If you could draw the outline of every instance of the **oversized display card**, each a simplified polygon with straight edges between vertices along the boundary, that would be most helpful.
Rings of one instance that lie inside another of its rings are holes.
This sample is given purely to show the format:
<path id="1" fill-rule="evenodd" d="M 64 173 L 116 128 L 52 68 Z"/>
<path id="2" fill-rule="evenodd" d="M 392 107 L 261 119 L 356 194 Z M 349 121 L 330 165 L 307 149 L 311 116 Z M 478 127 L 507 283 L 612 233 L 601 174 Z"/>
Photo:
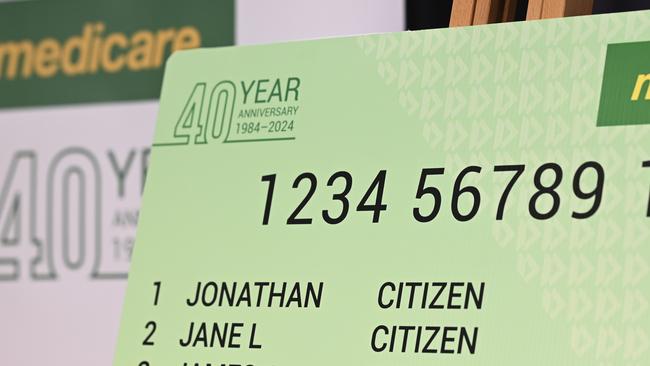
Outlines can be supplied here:
<path id="1" fill-rule="evenodd" d="M 641 365 L 650 362 L 648 291 L 650 287 L 650 12 L 630 13 L 259 46 L 193 50 L 176 53 L 168 62 L 115 361 L 114 365 L 396 365 Z"/>

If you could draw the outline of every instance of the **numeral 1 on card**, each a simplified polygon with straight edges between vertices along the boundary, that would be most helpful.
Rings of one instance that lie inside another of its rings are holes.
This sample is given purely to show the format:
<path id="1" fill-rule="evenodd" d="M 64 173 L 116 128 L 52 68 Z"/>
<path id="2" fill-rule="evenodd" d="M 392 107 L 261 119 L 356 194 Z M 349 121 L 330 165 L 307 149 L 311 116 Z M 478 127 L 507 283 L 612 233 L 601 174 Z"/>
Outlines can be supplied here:
<path id="1" fill-rule="evenodd" d="M 646 214 L 647 217 L 650 217 L 650 195 L 648 195 L 648 212 Z M 643 167 L 646 168 L 650 168 L 650 160 L 643 162 Z"/>

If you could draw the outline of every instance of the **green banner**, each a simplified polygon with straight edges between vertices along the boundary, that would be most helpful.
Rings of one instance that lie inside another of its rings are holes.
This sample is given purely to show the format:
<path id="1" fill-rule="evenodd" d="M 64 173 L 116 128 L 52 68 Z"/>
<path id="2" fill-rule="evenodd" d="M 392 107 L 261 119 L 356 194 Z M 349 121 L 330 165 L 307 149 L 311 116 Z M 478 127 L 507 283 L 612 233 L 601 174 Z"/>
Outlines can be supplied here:
<path id="1" fill-rule="evenodd" d="M 234 0 L 217 1 L 201 0 L 174 1 L 145 0 L 77 1 L 34 1 L 0 4 L 0 108 L 36 105 L 144 99 L 156 99 L 159 95 L 165 61 L 173 51 L 199 47 L 232 45 L 234 41 Z"/>
<path id="2" fill-rule="evenodd" d="M 607 49 L 607 54 L 606 58 L 598 119 L 598 126 L 604 126 L 650 124 L 650 42 L 636 42 L 632 43 L 610 44 Z"/>

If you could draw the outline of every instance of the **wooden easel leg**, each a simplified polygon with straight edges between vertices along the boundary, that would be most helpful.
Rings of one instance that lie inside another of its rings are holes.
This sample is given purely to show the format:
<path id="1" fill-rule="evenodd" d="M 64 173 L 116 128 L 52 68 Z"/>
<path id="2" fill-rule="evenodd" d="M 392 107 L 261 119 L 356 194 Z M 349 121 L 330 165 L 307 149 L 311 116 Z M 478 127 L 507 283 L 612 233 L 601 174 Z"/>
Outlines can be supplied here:
<path id="1" fill-rule="evenodd" d="M 565 17 L 592 14 L 593 0 L 529 0 L 527 15 L 527 20 L 543 19 Z"/>
<path id="2" fill-rule="evenodd" d="M 486 24 L 499 22 L 502 20 L 502 16 L 504 8 L 504 0 L 476 0 L 476 6 L 473 21 L 473 25 Z"/>
<path id="3" fill-rule="evenodd" d="M 592 14 L 593 8 L 593 0 L 565 0 L 565 9 L 564 16 L 572 16 L 587 15 Z"/>
<path id="4" fill-rule="evenodd" d="M 526 20 L 533 20 L 542 19 L 542 13 L 544 0 L 529 0 L 528 4 Z"/>
<path id="5" fill-rule="evenodd" d="M 455 0 L 453 4 L 450 22 L 451 27 L 475 25 L 513 21 L 515 18 L 517 0 Z"/>
<path id="6" fill-rule="evenodd" d="M 504 0 L 503 10 L 502 15 L 500 21 L 503 22 L 510 22 L 515 20 L 516 14 L 517 0 Z"/>
<path id="7" fill-rule="evenodd" d="M 476 0 L 454 0 L 452 8 L 451 16 L 450 21 L 450 27 L 456 27 L 473 25 L 474 14 L 476 7 Z"/>

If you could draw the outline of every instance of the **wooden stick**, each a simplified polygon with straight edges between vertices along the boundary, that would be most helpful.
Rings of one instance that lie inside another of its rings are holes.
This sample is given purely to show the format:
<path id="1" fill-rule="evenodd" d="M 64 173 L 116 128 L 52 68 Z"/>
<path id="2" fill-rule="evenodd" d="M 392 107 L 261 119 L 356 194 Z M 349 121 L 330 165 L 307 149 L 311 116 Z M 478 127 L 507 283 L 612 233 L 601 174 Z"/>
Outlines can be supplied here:
<path id="1" fill-rule="evenodd" d="M 526 20 L 534 20 L 541 19 L 542 17 L 542 12 L 544 0 L 529 0 L 528 4 Z"/>
<path id="2" fill-rule="evenodd" d="M 527 15 L 527 20 L 543 19 L 564 17 L 591 14 L 593 6 L 593 0 L 529 0 Z"/>
<path id="3" fill-rule="evenodd" d="M 455 0 L 453 3 L 450 25 L 452 27 L 487 24 L 501 22 L 506 22 L 515 20 L 516 5 L 518 0 Z"/>
<path id="4" fill-rule="evenodd" d="M 510 22 L 515 20 L 517 3 L 517 0 L 505 0 L 505 2 L 503 6 L 503 9 L 501 18 L 501 22 Z"/>
<path id="5" fill-rule="evenodd" d="M 466 26 L 502 22 L 513 21 L 515 17 L 516 8 L 518 0 L 454 0 L 452 8 L 450 23 L 450 27 Z M 543 19 L 583 15 L 591 14 L 594 0 L 528 0 L 527 20 Z"/>
<path id="6" fill-rule="evenodd" d="M 454 0 L 453 3 L 450 21 L 450 27 L 468 26 L 473 24 L 475 10 L 476 8 L 476 0 Z"/>
<path id="7" fill-rule="evenodd" d="M 593 8 L 593 0 L 564 0 L 565 6 L 563 17 L 571 16 L 575 16 L 586 15 L 592 14 Z"/>
<path id="8" fill-rule="evenodd" d="M 473 25 L 477 25 L 484 24 L 494 23 L 498 22 L 502 20 L 502 16 L 504 4 L 504 0 L 477 0 L 473 20 Z"/>

